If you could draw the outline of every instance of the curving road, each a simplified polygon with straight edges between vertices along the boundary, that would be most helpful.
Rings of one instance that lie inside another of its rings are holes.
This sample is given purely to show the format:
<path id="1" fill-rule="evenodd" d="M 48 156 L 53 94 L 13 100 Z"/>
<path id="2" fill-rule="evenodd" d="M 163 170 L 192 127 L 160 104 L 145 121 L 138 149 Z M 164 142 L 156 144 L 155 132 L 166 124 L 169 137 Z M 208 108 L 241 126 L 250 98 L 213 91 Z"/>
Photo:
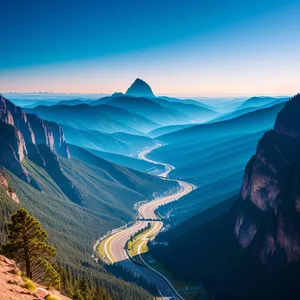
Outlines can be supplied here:
<path id="1" fill-rule="evenodd" d="M 118 264 L 135 274 L 143 277 L 150 283 L 156 285 L 156 286 L 162 299 L 182 299 L 167 280 L 161 275 L 150 267 L 144 262 L 144 265 L 139 265 L 132 262 L 129 258 L 125 249 L 126 243 L 134 233 L 143 228 L 149 223 L 149 221 L 144 221 L 138 220 L 135 224 L 130 227 L 115 233 L 105 240 L 104 249 L 106 255 L 111 262 Z M 158 206 L 176 200 L 189 193 L 194 189 L 194 185 L 188 183 L 183 181 L 176 180 L 180 186 L 180 191 L 165 197 L 160 198 L 146 203 L 139 207 L 138 211 L 141 218 L 156 220 L 155 222 L 150 222 L 153 228 L 152 228 L 151 233 L 153 236 L 157 235 L 162 228 L 163 223 L 159 221 L 158 217 L 154 212 Z M 157 146 L 139 153 L 139 158 L 152 163 L 162 165 L 165 167 L 165 171 L 158 176 L 165 178 L 167 177 L 170 171 L 175 168 L 171 165 L 150 160 L 145 156 L 157 147 Z M 139 247 L 138 252 L 140 252 L 141 247 Z"/>

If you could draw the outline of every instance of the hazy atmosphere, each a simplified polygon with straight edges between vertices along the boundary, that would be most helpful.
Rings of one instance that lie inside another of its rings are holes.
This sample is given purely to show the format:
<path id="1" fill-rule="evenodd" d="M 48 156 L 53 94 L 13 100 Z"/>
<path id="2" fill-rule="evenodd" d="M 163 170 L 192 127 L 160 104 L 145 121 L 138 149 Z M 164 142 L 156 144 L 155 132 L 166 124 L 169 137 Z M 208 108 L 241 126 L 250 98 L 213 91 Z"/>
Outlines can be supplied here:
<path id="1" fill-rule="evenodd" d="M 0 51 L 0 88 L 2 92 L 47 92 L 112 93 L 116 91 L 124 92 L 129 84 L 137 77 L 142 78 L 155 87 L 156 94 L 163 95 L 225 96 L 234 95 L 291 95 L 297 91 L 300 45 L 299 41 L 300 21 L 299 17 L 300 9 L 299 1 L 288 0 L 240 1 L 165 1 L 116 1 L 89 1 L 85 3 L 81 1 L 5 1 L 2 5 L 2 21 L 4 25 L 0 31 L 0 36 L 5 42 Z"/>
<path id="2" fill-rule="evenodd" d="M 1 2 L 0 95 L 0 300 L 291 300 L 299 300 L 300 246 L 300 0 L 207 1 L 197 0 L 135 0 L 103 1 L 40 0 L 12 1 Z"/>

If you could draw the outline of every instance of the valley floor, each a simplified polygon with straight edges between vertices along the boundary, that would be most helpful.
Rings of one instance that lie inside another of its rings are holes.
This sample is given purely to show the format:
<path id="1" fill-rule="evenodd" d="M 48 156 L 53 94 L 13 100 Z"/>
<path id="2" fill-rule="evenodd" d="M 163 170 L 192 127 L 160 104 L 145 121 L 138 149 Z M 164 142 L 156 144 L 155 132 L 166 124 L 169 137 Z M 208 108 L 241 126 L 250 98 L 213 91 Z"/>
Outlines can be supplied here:
<path id="1" fill-rule="evenodd" d="M 157 271 L 151 268 L 143 259 L 140 255 L 146 251 L 146 243 L 153 238 L 162 230 L 163 224 L 160 220 L 155 211 L 159 206 L 176 200 L 191 192 L 196 186 L 183 181 L 177 181 L 180 186 L 180 190 L 170 195 L 167 195 L 146 203 L 138 208 L 139 217 L 137 221 L 131 226 L 118 231 L 109 236 L 101 242 L 98 248 L 100 258 L 107 262 L 114 263 L 123 267 L 132 272 L 136 275 L 144 278 L 150 283 L 156 286 L 162 299 L 183 299 L 177 292 L 169 281 L 161 274 Z M 158 146 L 153 147 L 153 148 L 145 150 L 139 154 L 139 158 L 156 164 L 160 164 L 165 167 L 165 171 L 159 176 L 166 178 L 170 171 L 174 169 L 174 167 L 170 165 L 153 161 L 146 158 L 147 154 Z M 137 235 L 134 241 L 135 247 L 129 251 L 127 251 L 127 243 L 137 232 L 142 230 L 150 224 L 150 228 L 142 233 Z"/>

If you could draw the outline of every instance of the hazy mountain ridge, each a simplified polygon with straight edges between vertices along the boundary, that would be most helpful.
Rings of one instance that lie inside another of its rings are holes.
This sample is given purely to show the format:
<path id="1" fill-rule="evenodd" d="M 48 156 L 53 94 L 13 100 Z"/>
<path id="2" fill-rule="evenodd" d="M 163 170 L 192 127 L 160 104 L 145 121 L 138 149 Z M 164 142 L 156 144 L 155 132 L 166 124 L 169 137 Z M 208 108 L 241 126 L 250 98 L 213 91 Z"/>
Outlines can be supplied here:
<path id="1" fill-rule="evenodd" d="M 284 102 L 288 100 L 290 98 L 288 97 L 279 98 L 277 97 L 260 97 L 256 96 L 258 97 L 252 97 L 248 99 L 239 106 L 236 109 L 236 110 L 248 108 L 253 107 L 259 107 L 267 105 L 272 103 L 274 106 L 277 102 L 278 105 L 280 102 Z"/>
<path id="2" fill-rule="evenodd" d="M 283 108 L 284 104 L 282 103 L 277 105 L 267 108 L 257 110 L 238 117 L 233 119 L 209 124 L 203 124 L 197 125 L 177 131 L 164 135 L 158 137 L 158 139 L 165 143 L 185 142 L 197 135 L 197 136 L 203 140 L 209 140 L 211 135 L 213 134 L 215 138 L 220 136 L 228 135 L 228 133 L 235 134 L 243 134 L 256 132 L 261 130 L 270 128 L 274 123 L 277 113 Z"/>
<path id="3" fill-rule="evenodd" d="M 235 198 L 234 203 L 230 210 L 225 207 L 216 206 L 197 215 L 192 219 L 176 227 L 162 235 L 160 241 L 169 241 L 168 246 L 157 245 L 152 248 L 154 255 L 161 259 L 178 275 L 182 278 L 192 280 L 198 283 L 202 282 L 215 299 L 298 299 L 299 295 L 298 286 L 298 276 L 300 268 L 299 241 L 300 234 L 299 217 L 299 186 L 300 178 L 299 174 L 300 125 L 298 116 L 300 112 L 300 94 L 288 101 L 276 118 L 274 129 L 265 133 L 258 144 L 256 153 L 250 160 L 246 167 L 240 195 Z M 210 213 L 208 219 L 206 213 Z"/>
<path id="4" fill-rule="evenodd" d="M 143 132 L 147 132 L 161 126 L 144 117 L 117 107 L 109 105 L 101 105 L 93 107 L 87 104 L 80 104 L 82 105 L 70 106 L 62 105 L 49 107 L 41 106 L 31 109 L 25 110 L 38 115 L 44 119 L 56 122 L 60 124 L 73 127 L 77 129 L 94 130 L 110 133 L 123 131 L 129 133 L 136 134 L 140 134 Z"/>
<path id="5" fill-rule="evenodd" d="M 133 135 L 124 133 L 116 132 L 110 134 L 94 130 L 83 130 L 64 125 L 62 125 L 66 138 L 70 144 L 73 144 L 85 148 L 103 151 L 105 152 L 119 154 L 129 156 L 134 156 L 146 147 L 153 146 L 155 143 L 155 141 L 145 136 L 137 135 Z"/>

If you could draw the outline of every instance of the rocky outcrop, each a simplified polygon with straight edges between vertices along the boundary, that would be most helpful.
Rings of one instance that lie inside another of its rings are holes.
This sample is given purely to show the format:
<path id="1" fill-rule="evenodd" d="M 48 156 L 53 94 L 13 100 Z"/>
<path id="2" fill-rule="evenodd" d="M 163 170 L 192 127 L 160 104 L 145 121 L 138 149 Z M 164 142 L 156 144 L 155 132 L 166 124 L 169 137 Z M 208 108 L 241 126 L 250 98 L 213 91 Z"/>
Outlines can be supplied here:
<path id="1" fill-rule="evenodd" d="M 0 119 L 5 123 L 7 123 L 14 126 L 19 129 L 23 136 L 26 143 L 31 144 L 35 144 L 35 138 L 31 127 L 26 114 L 22 109 L 22 108 L 16 106 L 1 95 L 0 96 Z"/>
<path id="2" fill-rule="evenodd" d="M 45 125 L 47 126 L 48 130 L 50 130 L 52 139 L 53 148 L 61 155 L 67 158 L 70 158 L 70 155 L 68 147 L 66 143 L 65 137 L 62 128 L 57 123 L 48 121 L 45 121 Z"/>
<path id="3" fill-rule="evenodd" d="M 297 95 L 289 101 L 278 115 L 276 121 L 274 129 L 266 133 L 258 143 L 256 154 L 251 159 L 246 167 L 241 192 L 234 231 L 237 238 L 241 246 L 245 248 L 249 248 L 263 263 L 273 265 L 300 260 L 300 121 L 299 117 L 300 113 L 300 95 Z"/>
<path id="4" fill-rule="evenodd" d="M 43 120 L 37 116 L 33 114 L 27 114 L 23 111 L 21 107 L 18 107 L 2 96 L 0 94 L 0 119 L 4 123 L 9 124 L 17 128 L 21 133 L 28 149 L 30 145 L 34 145 L 34 147 L 31 147 L 31 151 L 37 151 L 36 144 L 44 144 L 48 146 L 51 150 L 56 152 L 64 156 L 69 158 L 70 155 L 67 146 L 63 132 L 60 126 L 54 122 L 50 122 Z"/>
<path id="5" fill-rule="evenodd" d="M 26 288 L 24 283 L 21 277 L 21 272 L 14 260 L 9 259 L 1 255 L 0 256 L 0 299 L 19 300 L 25 300 L 44 299 L 48 296 L 53 295 L 58 299 L 65 300 L 71 300 L 71 299 L 60 294 L 58 291 L 46 289 L 46 288 L 37 284 L 35 291 L 31 292 Z"/>
<path id="6" fill-rule="evenodd" d="M 16 192 L 11 189 L 5 176 L 3 173 L 3 170 L 0 169 L 0 186 L 2 186 L 5 190 L 8 196 L 14 201 L 18 203 L 19 203 L 19 199 L 16 193 Z"/>
<path id="7" fill-rule="evenodd" d="M 28 182 L 30 182 L 28 175 L 28 173 L 24 167 L 20 163 L 27 154 L 27 150 L 23 136 L 17 128 L 12 125 L 4 123 L 0 121 L 0 164 L 2 165 L 19 177 Z"/>
<path id="8" fill-rule="evenodd" d="M 46 161 L 42 154 L 40 153 L 38 145 L 46 145 L 52 152 L 56 152 L 64 157 L 69 158 L 70 156 L 63 132 L 60 126 L 55 123 L 45 121 L 33 114 L 26 114 L 21 108 L 16 106 L 1 95 L 0 96 L 0 163 L 13 173 L 27 182 L 31 182 L 35 186 L 37 186 L 29 176 L 25 168 L 22 166 L 21 161 L 26 157 L 42 167 L 46 167 Z"/>

